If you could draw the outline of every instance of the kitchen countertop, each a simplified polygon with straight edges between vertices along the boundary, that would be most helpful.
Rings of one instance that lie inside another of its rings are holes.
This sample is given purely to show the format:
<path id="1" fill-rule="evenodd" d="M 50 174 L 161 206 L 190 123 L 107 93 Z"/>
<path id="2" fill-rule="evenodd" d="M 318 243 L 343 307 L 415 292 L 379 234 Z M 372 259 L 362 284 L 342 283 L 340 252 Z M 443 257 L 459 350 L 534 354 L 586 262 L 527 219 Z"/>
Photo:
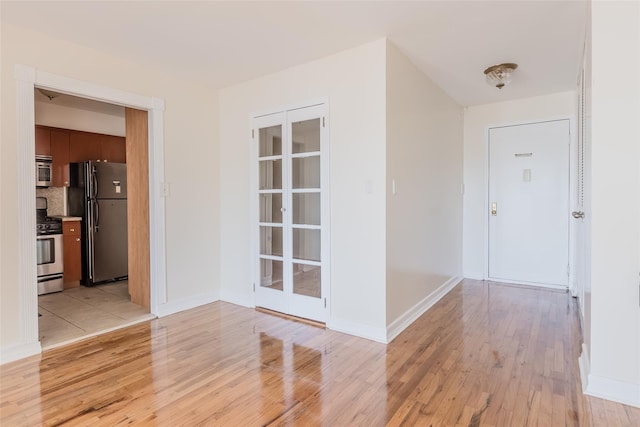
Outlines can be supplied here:
<path id="1" fill-rule="evenodd" d="M 63 222 L 68 221 L 80 221 L 83 219 L 80 217 L 68 216 L 54 215 L 51 217 L 56 218 L 61 218 Z"/>

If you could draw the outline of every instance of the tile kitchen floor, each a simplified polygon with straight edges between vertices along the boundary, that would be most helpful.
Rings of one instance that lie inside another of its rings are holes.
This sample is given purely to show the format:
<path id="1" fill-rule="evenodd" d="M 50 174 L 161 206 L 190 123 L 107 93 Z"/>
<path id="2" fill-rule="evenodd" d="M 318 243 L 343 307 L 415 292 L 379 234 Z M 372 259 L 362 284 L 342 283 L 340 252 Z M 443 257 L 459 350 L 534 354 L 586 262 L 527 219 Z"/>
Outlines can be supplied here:
<path id="1" fill-rule="evenodd" d="M 73 341 L 156 317 L 149 313 L 147 309 L 131 302 L 128 293 L 128 281 L 121 281 L 92 287 L 86 287 L 82 286 L 38 297 L 39 327 L 39 336 L 42 348 L 46 349 L 58 346 Z"/>

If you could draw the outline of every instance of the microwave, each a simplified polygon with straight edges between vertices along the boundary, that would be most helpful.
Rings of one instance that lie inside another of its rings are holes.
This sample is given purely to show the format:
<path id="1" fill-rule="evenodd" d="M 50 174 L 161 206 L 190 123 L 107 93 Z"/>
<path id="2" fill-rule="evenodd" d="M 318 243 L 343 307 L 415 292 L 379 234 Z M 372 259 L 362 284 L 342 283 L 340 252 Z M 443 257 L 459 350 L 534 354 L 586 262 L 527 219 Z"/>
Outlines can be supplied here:
<path id="1" fill-rule="evenodd" d="M 44 155 L 36 155 L 35 168 L 36 187 L 47 187 L 51 186 L 52 182 L 52 157 Z"/>

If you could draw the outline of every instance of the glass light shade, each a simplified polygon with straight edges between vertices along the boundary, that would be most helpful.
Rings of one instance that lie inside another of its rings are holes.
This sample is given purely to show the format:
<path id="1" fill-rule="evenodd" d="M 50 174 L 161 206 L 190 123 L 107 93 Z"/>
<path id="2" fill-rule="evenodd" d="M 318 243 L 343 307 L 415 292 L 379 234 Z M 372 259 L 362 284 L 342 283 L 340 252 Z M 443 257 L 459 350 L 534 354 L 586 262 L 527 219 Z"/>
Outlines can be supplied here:
<path id="1" fill-rule="evenodd" d="M 507 85 L 511 82 L 513 73 L 517 67 L 517 64 L 509 63 L 495 65 L 494 66 L 487 68 L 484 72 L 486 76 L 486 82 L 500 89 Z"/>

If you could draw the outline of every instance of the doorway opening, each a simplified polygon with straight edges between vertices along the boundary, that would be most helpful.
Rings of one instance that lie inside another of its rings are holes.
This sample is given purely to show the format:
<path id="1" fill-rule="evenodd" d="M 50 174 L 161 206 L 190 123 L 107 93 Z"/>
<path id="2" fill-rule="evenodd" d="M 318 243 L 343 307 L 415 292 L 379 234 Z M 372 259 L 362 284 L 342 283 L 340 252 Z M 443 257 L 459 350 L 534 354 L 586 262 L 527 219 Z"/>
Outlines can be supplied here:
<path id="1" fill-rule="evenodd" d="M 39 340 L 43 348 L 49 348 L 155 317 L 149 313 L 149 272 L 134 271 L 129 281 L 130 263 L 135 270 L 149 261 L 140 260 L 140 254 L 148 254 L 148 227 L 144 226 L 147 221 L 134 218 L 134 212 L 148 212 L 148 146 L 146 111 L 140 121 L 125 107 L 46 90 L 35 89 L 35 156 L 51 161 L 49 186 L 36 188 L 37 208 L 38 234 L 48 234 L 38 237 L 38 270 L 41 266 L 41 242 L 58 239 L 63 245 L 42 263 L 54 261 L 62 267 L 60 279 L 53 281 L 47 276 L 38 277 L 38 318 Z M 132 230 L 128 227 L 129 217 L 136 227 Z M 147 229 L 146 239 L 136 235 Z M 139 183 L 141 174 L 147 177 Z"/>
<path id="2" fill-rule="evenodd" d="M 149 210 L 146 220 L 148 228 L 154 232 L 153 240 L 150 236 L 142 246 L 146 246 L 149 260 L 149 294 L 147 311 L 154 315 L 158 312 L 158 305 L 166 302 L 164 214 L 164 201 L 157 190 L 164 176 L 162 116 L 164 105 L 162 100 L 142 96 L 48 73 L 27 66 L 17 65 L 15 71 L 18 106 L 17 111 L 17 138 L 25 143 L 18 145 L 18 159 L 20 174 L 17 185 L 19 196 L 18 204 L 19 216 L 18 229 L 19 237 L 19 293 L 20 346 L 15 348 L 11 358 L 24 357 L 41 352 L 42 347 L 38 337 L 38 302 L 36 288 L 37 279 L 34 267 L 37 262 L 37 251 L 33 236 L 35 220 L 35 175 L 34 171 L 35 143 L 34 130 L 35 126 L 34 89 L 38 88 L 126 107 L 141 109 L 147 114 L 148 137 L 145 141 L 148 145 L 148 154 L 145 160 L 148 164 L 147 175 L 148 184 L 146 193 L 149 201 Z"/>

